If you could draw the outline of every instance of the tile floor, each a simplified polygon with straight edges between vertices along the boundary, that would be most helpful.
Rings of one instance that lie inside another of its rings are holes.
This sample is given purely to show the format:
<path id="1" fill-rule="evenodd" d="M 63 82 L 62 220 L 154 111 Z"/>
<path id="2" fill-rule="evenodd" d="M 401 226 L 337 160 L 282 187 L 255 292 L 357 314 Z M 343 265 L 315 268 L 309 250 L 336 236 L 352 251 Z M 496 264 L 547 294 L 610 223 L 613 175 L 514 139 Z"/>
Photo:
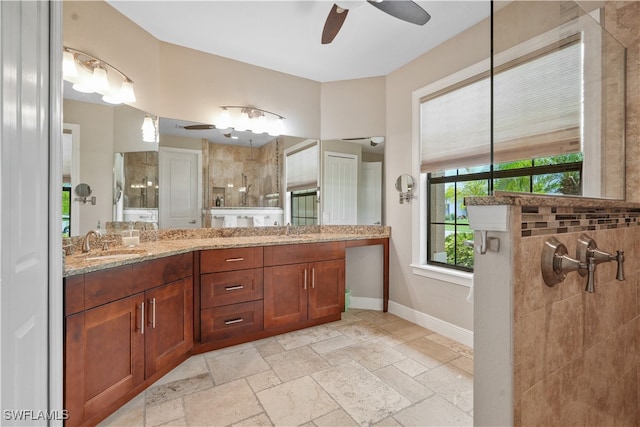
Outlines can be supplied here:
<path id="1" fill-rule="evenodd" d="M 366 310 L 350 309 L 339 321 L 203 354 L 193 356 L 147 389 L 103 422 L 100 426 L 307 426 L 354 426 L 358 425 L 401 426 L 460 426 L 473 424 L 473 354 L 470 348 L 388 313 Z"/>

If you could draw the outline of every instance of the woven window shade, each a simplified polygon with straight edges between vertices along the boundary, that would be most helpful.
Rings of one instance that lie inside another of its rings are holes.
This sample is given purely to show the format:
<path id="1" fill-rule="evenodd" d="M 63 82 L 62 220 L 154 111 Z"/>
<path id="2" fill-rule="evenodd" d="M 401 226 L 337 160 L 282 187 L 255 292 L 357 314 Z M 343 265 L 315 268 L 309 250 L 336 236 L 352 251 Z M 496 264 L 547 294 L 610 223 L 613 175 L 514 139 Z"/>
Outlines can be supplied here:
<path id="1" fill-rule="evenodd" d="M 494 74 L 494 163 L 577 152 L 581 151 L 582 83 L 582 44 L 575 42 L 512 66 Z M 489 78 L 485 76 L 451 90 L 423 100 L 421 104 L 421 172 L 430 172 L 490 164 L 490 147 L 491 91 Z"/>
<path id="2" fill-rule="evenodd" d="M 286 192 L 315 188 L 318 186 L 317 176 L 318 174 L 318 143 L 314 144 L 288 154 L 286 157 Z"/>

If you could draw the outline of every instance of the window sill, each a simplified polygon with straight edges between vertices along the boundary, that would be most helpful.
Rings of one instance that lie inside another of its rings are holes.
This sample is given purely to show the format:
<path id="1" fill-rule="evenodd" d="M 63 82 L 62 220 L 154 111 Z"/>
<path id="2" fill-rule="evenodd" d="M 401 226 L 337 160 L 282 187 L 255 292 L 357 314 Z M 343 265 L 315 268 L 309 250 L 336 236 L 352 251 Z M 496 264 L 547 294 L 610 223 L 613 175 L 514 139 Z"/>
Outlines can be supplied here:
<path id="1" fill-rule="evenodd" d="M 473 273 L 470 273 L 436 266 L 426 265 L 411 264 L 414 275 L 430 278 L 466 287 L 471 288 L 473 280 Z"/>

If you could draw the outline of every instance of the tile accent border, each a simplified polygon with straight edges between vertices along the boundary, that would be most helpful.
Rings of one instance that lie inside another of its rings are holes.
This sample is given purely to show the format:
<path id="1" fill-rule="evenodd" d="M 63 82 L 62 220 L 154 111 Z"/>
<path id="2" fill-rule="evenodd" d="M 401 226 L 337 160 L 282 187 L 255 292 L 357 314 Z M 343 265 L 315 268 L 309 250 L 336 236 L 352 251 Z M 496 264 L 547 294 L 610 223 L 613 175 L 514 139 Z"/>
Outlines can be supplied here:
<path id="1" fill-rule="evenodd" d="M 568 207 L 533 206 L 521 206 L 521 213 L 522 219 L 520 233 L 523 238 L 544 235 L 623 228 L 636 227 L 640 226 L 640 208 L 620 208 Z"/>

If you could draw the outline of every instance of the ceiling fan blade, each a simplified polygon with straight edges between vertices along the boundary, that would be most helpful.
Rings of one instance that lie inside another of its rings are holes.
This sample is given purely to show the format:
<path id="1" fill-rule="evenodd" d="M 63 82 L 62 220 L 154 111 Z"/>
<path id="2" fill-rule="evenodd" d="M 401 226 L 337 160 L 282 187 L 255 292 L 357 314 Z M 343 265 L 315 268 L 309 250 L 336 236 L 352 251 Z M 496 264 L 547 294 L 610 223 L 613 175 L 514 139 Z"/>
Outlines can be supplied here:
<path id="1" fill-rule="evenodd" d="M 405 0 L 385 0 L 380 2 L 373 0 L 367 0 L 369 4 L 390 15 L 404 21 L 419 25 L 424 25 L 430 20 L 431 16 L 420 6 L 413 1 Z"/>
<path id="2" fill-rule="evenodd" d="M 214 129 L 215 127 L 214 125 L 208 124 L 198 124 L 194 125 L 190 125 L 184 126 L 184 129 L 189 130 L 205 130 Z"/>
<path id="3" fill-rule="evenodd" d="M 343 9 L 338 6 L 334 4 L 325 22 L 325 23 L 322 35 L 322 44 L 327 44 L 331 43 L 338 33 L 344 22 L 348 13 L 348 9 Z"/>

